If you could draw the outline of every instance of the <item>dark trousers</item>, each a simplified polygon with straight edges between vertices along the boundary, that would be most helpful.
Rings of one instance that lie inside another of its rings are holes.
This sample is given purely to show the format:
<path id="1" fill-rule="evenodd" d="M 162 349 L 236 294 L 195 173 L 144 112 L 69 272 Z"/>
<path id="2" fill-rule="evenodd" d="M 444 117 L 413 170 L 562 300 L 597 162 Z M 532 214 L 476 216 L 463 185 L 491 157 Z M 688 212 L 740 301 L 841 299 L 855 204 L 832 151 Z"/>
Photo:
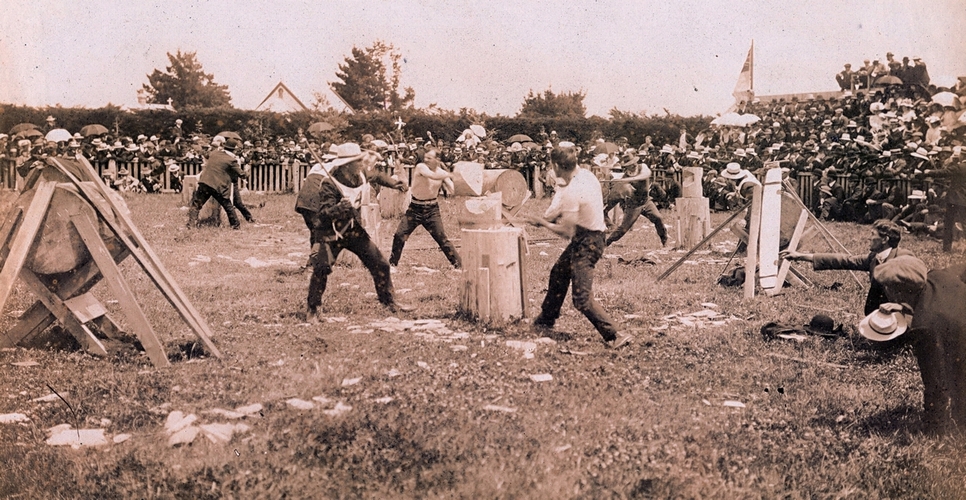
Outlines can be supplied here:
<path id="1" fill-rule="evenodd" d="M 654 224 L 658 235 L 663 245 L 667 243 L 667 232 L 658 209 L 652 200 L 648 199 L 643 205 L 634 206 L 629 203 L 622 203 L 624 214 L 622 223 L 610 233 L 605 242 L 607 246 L 620 239 L 632 228 L 640 216 L 643 215 Z M 604 210 L 609 212 L 609 207 Z"/>
<path id="2" fill-rule="evenodd" d="M 959 205 L 947 204 L 945 213 L 942 246 L 944 252 L 951 252 L 953 240 L 955 235 L 955 222 L 962 222 L 964 230 L 966 230 L 966 206 Z"/>
<path id="3" fill-rule="evenodd" d="M 232 186 L 233 192 L 233 205 L 243 217 L 246 221 L 250 222 L 254 222 L 254 219 L 251 213 L 247 207 L 243 202 L 241 196 L 238 181 L 235 181 Z"/>
<path id="4" fill-rule="evenodd" d="M 356 225 L 345 232 L 340 239 L 328 241 L 319 234 L 313 235 L 312 239 L 321 245 L 321 250 L 314 260 L 313 271 L 310 281 L 307 300 L 307 305 L 310 312 L 315 312 L 322 303 L 322 296 L 326 288 L 328 275 L 332 273 L 332 266 L 340 253 L 344 248 L 358 256 L 373 278 L 379 302 L 388 305 L 394 303 L 394 293 L 390 275 L 390 266 L 376 245 L 371 241 L 365 229 Z"/>
<path id="5" fill-rule="evenodd" d="M 461 268 L 461 259 L 455 247 L 445 234 L 438 202 L 426 204 L 411 202 L 407 211 L 402 217 L 395 232 L 389 261 L 391 265 L 397 265 L 406 242 L 408 238 L 419 226 L 423 226 L 429 232 L 451 264 L 457 269 Z"/>
<path id="6" fill-rule="evenodd" d="M 231 201 L 213 188 L 203 183 L 199 183 L 197 188 L 192 198 L 191 204 L 188 212 L 189 222 L 189 226 L 194 227 L 198 226 L 198 217 L 201 209 L 210 198 L 214 198 L 225 211 L 229 222 L 232 228 L 236 229 L 240 228 L 240 224 Z"/>
<path id="7" fill-rule="evenodd" d="M 552 326 L 559 317 L 561 308 L 568 291 L 568 287 L 572 287 L 573 301 L 575 308 L 586 316 L 606 341 L 614 340 L 617 334 L 617 330 L 611 318 L 595 300 L 592 291 L 595 264 L 603 254 L 605 237 L 602 231 L 591 231 L 578 227 L 576 233 L 551 270 L 550 274 L 547 294 L 543 302 L 541 313 L 534 322 L 539 325 Z"/>

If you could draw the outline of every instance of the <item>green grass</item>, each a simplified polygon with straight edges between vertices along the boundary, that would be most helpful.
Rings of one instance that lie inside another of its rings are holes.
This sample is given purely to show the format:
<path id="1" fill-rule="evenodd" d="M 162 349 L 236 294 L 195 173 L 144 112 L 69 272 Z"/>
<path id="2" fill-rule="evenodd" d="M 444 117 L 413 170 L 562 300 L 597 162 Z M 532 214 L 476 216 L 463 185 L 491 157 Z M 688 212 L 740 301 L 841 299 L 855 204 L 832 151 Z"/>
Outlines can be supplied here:
<path id="1" fill-rule="evenodd" d="M 437 343 L 408 333 L 349 333 L 350 326 L 365 325 L 389 315 L 375 300 L 371 278 L 354 257 L 344 258 L 331 277 L 323 303 L 326 313 L 346 320 L 307 327 L 301 318 L 309 274 L 296 271 L 308 252 L 308 232 L 293 210 L 294 196 L 247 196 L 246 202 L 267 204 L 254 212 L 260 225 L 184 231 L 185 214 L 176 195 L 128 197 L 136 223 L 213 331 L 224 358 L 193 357 L 156 370 L 143 355 L 100 359 L 66 349 L 22 348 L 0 351 L 0 413 L 21 412 L 30 415 L 30 423 L 0 425 L 0 497 L 19 498 L 610 498 L 965 498 L 966 446 L 961 438 L 927 436 L 920 432 L 921 382 L 910 351 L 884 352 L 857 339 L 851 326 L 859 321 L 868 278 L 858 273 L 861 287 L 845 272 L 806 272 L 819 286 L 809 290 L 791 288 L 780 297 L 742 300 L 741 291 L 714 284 L 729 256 L 726 231 L 717 239 L 719 251 L 700 253 L 661 283 L 655 278 L 683 254 L 658 251 L 659 240 L 647 220 L 609 249 L 597 270 L 595 296 L 638 341 L 619 352 L 606 350 L 589 323 L 566 302 L 553 345 L 539 344 L 532 360 L 505 345 L 506 340 L 536 340 L 525 322 L 489 328 L 457 315 L 459 278 L 423 229 L 410 239 L 393 282 L 402 299 L 421 307 L 413 318 L 440 318 L 469 339 Z M 195 413 L 205 422 L 222 421 L 202 412 L 214 408 L 228 409 L 257 402 L 266 406 L 260 416 L 243 420 L 253 428 L 225 445 L 213 445 L 200 436 L 191 446 L 168 448 L 162 427 L 170 410 Z M 44 444 L 46 428 L 76 420 L 65 404 L 29 401 L 49 393 L 48 383 L 70 402 L 82 427 L 100 427 L 106 417 L 108 434 L 131 433 L 132 440 L 100 449 L 55 448 Z M 194 340 L 192 334 L 132 261 L 122 265 L 160 338 L 171 347 Z M 770 320 L 799 326 L 821 311 L 850 326 L 850 339 L 765 342 L 757 330 Z M 531 230 L 528 296 L 534 316 L 545 291 L 548 272 L 564 243 L 542 230 Z M 701 310 L 705 301 L 740 319 L 717 328 L 652 330 L 666 314 Z M 285 399 L 324 396 L 353 407 L 338 417 L 287 407 Z M 869 227 L 835 223 L 827 227 L 853 252 L 866 252 Z M 907 237 L 903 243 L 933 267 L 947 266 L 953 259 L 939 252 L 939 242 Z M 33 299 L 21 288 L 0 320 L 0 328 L 11 327 L 10 311 L 25 309 Z M 458 241 L 455 201 L 442 205 L 449 236 Z M 654 267 L 620 264 L 617 255 L 629 260 L 646 254 L 660 263 Z M 250 257 L 291 261 L 257 269 L 241 262 Z M 551 373 L 551 382 L 533 383 L 530 374 Z M 547 201 L 530 202 L 525 212 L 540 213 Z M 31 359 L 41 366 L 16 368 L 9 363 Z M 485 410 L 487 404 L 516 408 L 512 413 Z M 722 406 L 726 400 L 742 401 L 744 409 Z M 816 238 L 805 249 L 826 250 Z M 342 386 L 346 378 L 362 378 L 358 384 Z M 189 265 L 200 254 L 211 262 Z M 413 266 L 442 269 L 431 275 Z M 101 284 L 94 294 L 111 299 Z"/>

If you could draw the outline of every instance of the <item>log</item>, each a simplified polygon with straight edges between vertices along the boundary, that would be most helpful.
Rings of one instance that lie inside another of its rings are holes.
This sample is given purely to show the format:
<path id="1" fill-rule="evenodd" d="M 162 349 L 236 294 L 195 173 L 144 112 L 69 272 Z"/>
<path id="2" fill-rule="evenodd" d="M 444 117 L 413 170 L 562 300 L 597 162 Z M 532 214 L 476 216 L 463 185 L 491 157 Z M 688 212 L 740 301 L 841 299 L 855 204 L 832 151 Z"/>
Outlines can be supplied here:
<path id="1" fill-rule="evenodd" d="M 460 207 L 460 211 L 457 217 L 460 227 L 468 229 L 495 229 L 503 226 L 502 217 L 502 209 L 503 205 L 501 193 L 497 192 L 484 197 L 475 197 L 464 200 Z"/>
<path id="2" fill-rule="evenodd" d="M 89 205 L 77 193 L 77 189 L 71 184 L 58 184 L 51 201 L 49 208 L 32 246 L 31 251 L 24 263 L 24 267 L 40 275 L 61 273 L 74 270 L 90 261 L 91 256 L 81 238 L 69 220 L 70 214 L 89 209 Z M 120 245 L 108 228 L 100 223 L 99 228 L 101 237 L 110 249 Z M 24 193 L 14 202 L 14 206 L 27 207 L 33 198 L 34 189 Z"/>
<path id="3" fill-rule="evenodd" d="M 684 167 L 682 174 L 682 198 L 699 198 L 703 196 L 703 186 L 702 188 L 703 170 L 701 167 Z"/>
<path id="4" fill-rule="evenodd" d="M 490 169 L 483 171 L 483 193 L 493 193 L 497 192 L 501 193 L 503 205 L 510 209 L 514 208 L 523 203 L 529 191 L 525 177 L 519 171 L 510 169 Z"/>
<path id="5" fill-rule="evenodd" d="M 459 196 L 481 196 L 487 193 L 501 192 L 503 205 L 511 209 L 523 203 L 526 194 L 529 190 L 524 175 L 518 171 L 510 169 L 484 169 L 482 164 L 474 162 L 456 162 L 453 167 L 454 195 Z"/>
<path id="6" fill-rule="evenodd" d="M 677 198 L 675 204 L 676 232 L 677 248 L 690 249 L 705 238 L 711 232 L 709 199 L 702 197 L 695 198 Z"/>
<path id="7" fill-rule="evenodd" d="M 203 225 L 220 226 L 222 222 L 222 210 L 219 204 L 211 197 L 201 209 L 199 213 L 199 224 Z M 185 175 L 182 180 L 182 203 L 190 208 L 190 205 L 198 186 L 199 175 Z"/>
<path id="8" fill-rule="evenodd" d="M 483 188 L 484 180 L 484 165 L 474 162 L 461 161 L 454 163 L 453 168 L 454 195 L 458 196 L 481 196 L 484 192 Z"/>
<path id="9" fill-rule="evenodd" d="M 499 325 L 524 316 L 523 304 L 527 302 L 524 291 L 520 241 L 524 236 L 522 228 L 504 227 L 497 229 L 461 229 L 461 254 L 464 268 L 460 302 L 461 311 L 486 324 Z"/>

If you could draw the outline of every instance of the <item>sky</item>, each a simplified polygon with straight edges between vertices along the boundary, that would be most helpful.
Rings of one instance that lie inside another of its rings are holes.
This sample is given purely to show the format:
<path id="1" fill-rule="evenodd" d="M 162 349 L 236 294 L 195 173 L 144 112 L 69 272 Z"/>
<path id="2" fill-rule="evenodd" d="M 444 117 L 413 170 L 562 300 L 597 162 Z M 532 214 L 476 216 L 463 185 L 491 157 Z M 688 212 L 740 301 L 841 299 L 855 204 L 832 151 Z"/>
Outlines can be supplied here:
<path id="1" fill-rule="evenodd" d="M 314 92 L 323 92 L 355 45 L 363 49 L 378 39 L 393 44 L 402 56 L 401 87 L 414 87 L 417 107 L 470 108 L 491 115 L 516 115 L 529 91 L 584 92 L 588 115 L 606 116 L 611 109 L 646 114 L 717 115 L 734 103 L 731 94 L 753 39 L 755 48 L 754 90 L 761 95 L 837 90 L 834 76 L 847 62 L 859 67 L 864 59 L 885 58 L 885 52 L 923 59 L 935 84 L 952 86 L 956 76 L 966 75 L 966 11 L 963 0 L 826 0 L 637 1 L 417 0 L 337 0 L 211 1 L 4 0 L 0 26 L 0 103 L 94 107 L 136 104 L 136 93 L 153 70 L 168 66 L 167 52 L 197 52 L 197 58 L 218 84 L 228 85 L 234 107 L 253 109 L 280 80 L 308 105 Z"/>

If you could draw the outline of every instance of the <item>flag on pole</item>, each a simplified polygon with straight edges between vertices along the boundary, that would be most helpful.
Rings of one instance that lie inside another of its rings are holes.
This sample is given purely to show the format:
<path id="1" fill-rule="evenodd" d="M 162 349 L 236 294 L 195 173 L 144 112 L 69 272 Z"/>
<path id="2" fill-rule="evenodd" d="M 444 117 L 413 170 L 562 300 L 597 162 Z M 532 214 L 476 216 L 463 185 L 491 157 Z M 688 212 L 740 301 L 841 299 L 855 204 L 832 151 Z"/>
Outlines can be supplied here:
<path id="1" fill-rule="evenodd" d="M 740 73 L 734 90 L 733 95 L 738 102 L 743 101 L 749 102 L 753 100 L 754 94 L 753 80 L 754 70 L 754 43 L 752 42 L 748 54 Z"/>

